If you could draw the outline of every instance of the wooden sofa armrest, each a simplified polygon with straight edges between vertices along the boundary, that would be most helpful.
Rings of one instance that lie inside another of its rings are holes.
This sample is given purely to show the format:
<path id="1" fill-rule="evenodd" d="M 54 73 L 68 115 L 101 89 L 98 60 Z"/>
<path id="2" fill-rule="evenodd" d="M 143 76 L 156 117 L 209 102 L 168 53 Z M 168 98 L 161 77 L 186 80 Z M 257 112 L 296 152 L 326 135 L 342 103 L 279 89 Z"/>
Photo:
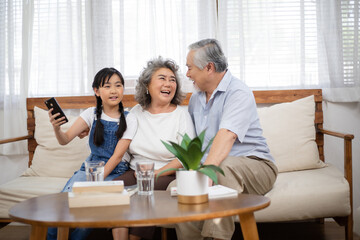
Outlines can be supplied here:
<path id="1" fill-rule="evenodd" d="M 346 221 L 346 218 L 333 218 L 341 225 L 345 225 L 347 230 L 346 231 L 346 239 L 352 239 L 353 223 L 353 193 L 352 186 L 353 188 L 352 179 L 352 140 L 354 139 L 354 135 L 350 134 L 345 134 L 327 130 L 319 128 L 317 132 L 328 135 L 344 139 L 344 176 L 348 182 L 349 183 L 350 193 L 350 203 L 351 211 L 350 215 L 347 219 Z"/>
<path id="2" fill-rule="evenodd" d="M 319 128 L 318 131 L 319 132 L 328 135 L 344 139 L 344 167 L 345 177 L 349 182 L 352 186 L 352 139 L 354 139 L 354 135 L 350 134 L 345 134 L 337 132 L 327 130 Z"/>
<path id="3" fill-rule="evenodd" d="M 337 132 L 327 130 L 323 129 L 318 129 L 318 131 L 324 134 L 325 134 L 341 138 L 348 140 L 350 140 L 350 142 L 353 138 L 354 140 L 354 135 L 350 134 L 345 134 Z"/>
<path id="4" fill-rule="evenodd" d="M 19 137 L 6 139 L 0 140 L 0 145 L 3 144 L 14 142 L 30 139 L 33 137 L 30 135 L 26 135 L 28 136 L 23 136 Z M 0 222 L 1 224 L 5 224 L 13 222 L 13 220 L 8 218 L 4 219 L 6 218 L 0 218 Z"/>
<path id="5" fill-rule="evenodd" d="M 23 140 L 26 140 L 32 138 L 32 136 L 28 135 L 27 136 L 23 136 L 14 138 L 4 139 L 5 140 L 0 140 L 0 144 L 11 143 L 11 142 L 15 142 Z"/>

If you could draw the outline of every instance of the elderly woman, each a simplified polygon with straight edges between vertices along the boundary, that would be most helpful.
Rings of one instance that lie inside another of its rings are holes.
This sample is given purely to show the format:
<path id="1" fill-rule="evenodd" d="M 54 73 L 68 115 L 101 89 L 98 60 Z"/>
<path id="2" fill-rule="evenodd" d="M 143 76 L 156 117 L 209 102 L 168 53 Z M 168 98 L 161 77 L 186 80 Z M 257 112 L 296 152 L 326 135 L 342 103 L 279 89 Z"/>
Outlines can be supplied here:
<path id="1" fill-rule="evenodd" d="M 143 160 L 149 160 L 154 162 L 155 175 L 161 171 L 170 168 L 178 168 L 182 167 L 181 163 L 164 146 L 160 140 L 172 141 L 180 143 L 183 135 L 186 133 L 191 137 L 195 136 L 194 127 L 190 116 L 186 108 L 179 105 L 185 96 L 180 89 L 180 79 L 178 73 L 178 66 L 171 60 L 159 57 L 148 62 L 141 74 L 138 80 L 135 97 L 139 104 L 133 107 L 130 112 L 137 118 L 138 124 L 138 128 L 129 147 L 130 158 L 130 169 L 115 180 L 123 180 L 126 187 L 137 183 L 134 169 L 137 162 Z M 147 227 L 143 228 L 129 228 L 130 239 L 151 238 L 154 233 L 154 227 Z M 175 179 L 175 172 L 166 172 L 160 176 L 154 185 L 154 190 L 165 190 L 171 181 Z M 127 239 L 127 229 L 123 228 L 114 228 L 113 233 L 114 239 Z"/>

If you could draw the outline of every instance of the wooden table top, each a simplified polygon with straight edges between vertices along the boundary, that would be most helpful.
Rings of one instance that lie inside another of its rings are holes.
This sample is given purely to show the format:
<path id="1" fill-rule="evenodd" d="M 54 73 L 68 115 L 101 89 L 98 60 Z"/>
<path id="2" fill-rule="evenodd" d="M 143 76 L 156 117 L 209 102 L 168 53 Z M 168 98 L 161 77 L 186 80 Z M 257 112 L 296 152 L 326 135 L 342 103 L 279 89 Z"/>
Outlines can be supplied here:
<path id="1" fill-rule="evenodd" d="M 270 203 L 270 199 L 264 196 L 244 194 L 239 194 L 237 198 L 227 198 L 211 200 L 207 203 L 192 205 L 178 204 L 176 197 L 171 197 L 169 191 L 155 191 L 153 196 L 141 196 L 135 193 L 131 198 L 130 205 L 100 207 L 74 208 L 69 209 L 68 204 L 67 193 L 59 193 L 42 196 L 26 200 L 12 207 L 9 212 L 10 217 L 16 221 L 36 225 L 50 227 L 109 227 L 132 226 L 143 226 L 178 223 L 188 221 L 195 221 L 236 215 L 253 212 L 267 207 Z"/>

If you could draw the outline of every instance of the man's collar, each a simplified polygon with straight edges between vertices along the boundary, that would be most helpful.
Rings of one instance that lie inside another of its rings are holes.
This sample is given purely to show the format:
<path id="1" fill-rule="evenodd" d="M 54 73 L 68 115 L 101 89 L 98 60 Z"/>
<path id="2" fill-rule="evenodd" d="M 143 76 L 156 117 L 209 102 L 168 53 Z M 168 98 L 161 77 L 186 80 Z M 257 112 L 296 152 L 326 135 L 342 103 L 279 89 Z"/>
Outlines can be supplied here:
<path id="1" fill-rule="evenodd" d="M 226 72 L 222 79 L 221 80 L 217 87 L 214 91 L 215 92 L 219 91 L 224 92 L 225 92 L 228 87 L 230 83 L 231 78 L 231 74 L 229 70 L 226 70 Z"/>
<path id="2" fill-rule="evenodd" d="M 230 83 L 231 79 L 231 74 L 229 70 L 228 71 L 227 69 L 225 74 L 219 83 L 217 87 L 213 92 L 209 100 L 210 101 L 215 95 L 218 91 L 221 92 L 225 92 L 227 89 Z M 206 93 L 204 92 L 202 92 L 202 95 L 206 102 Z M 205 107 L 205 102 L 203 104 Z"/>

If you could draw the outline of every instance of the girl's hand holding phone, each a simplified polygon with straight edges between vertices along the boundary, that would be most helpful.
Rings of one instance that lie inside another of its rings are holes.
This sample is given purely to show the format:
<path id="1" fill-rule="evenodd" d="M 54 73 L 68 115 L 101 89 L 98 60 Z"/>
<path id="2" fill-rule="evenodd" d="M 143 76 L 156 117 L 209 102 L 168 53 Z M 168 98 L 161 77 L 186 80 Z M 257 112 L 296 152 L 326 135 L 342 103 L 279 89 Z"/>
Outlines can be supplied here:
<path id="1" fill-rule="evenodd" d="M 56 129 L 60 127 L 60 125 L 64 124 L 64 123 L 68 122 L 68 120 L 61 108 L 60 106 L 54 97 L 48 99 L 44 102 L 48 109 L 49 109 L 49 113 L 50 121 L 52 124 Z"/>
<path id="2" fill-rule="evenodd" d="M 50 120 L 50 121 L 54 128 L 56 130 L 60 129 L 60 126 L 65 123 L 67 122 L 67 120 L 65 116 L 58 118 L 57 118 L 60 114 L 59 112 L 54 114 L 54 115 L 52 114 L 53 108 L 50 108 L 48 112 L 48 113 Z"/>

